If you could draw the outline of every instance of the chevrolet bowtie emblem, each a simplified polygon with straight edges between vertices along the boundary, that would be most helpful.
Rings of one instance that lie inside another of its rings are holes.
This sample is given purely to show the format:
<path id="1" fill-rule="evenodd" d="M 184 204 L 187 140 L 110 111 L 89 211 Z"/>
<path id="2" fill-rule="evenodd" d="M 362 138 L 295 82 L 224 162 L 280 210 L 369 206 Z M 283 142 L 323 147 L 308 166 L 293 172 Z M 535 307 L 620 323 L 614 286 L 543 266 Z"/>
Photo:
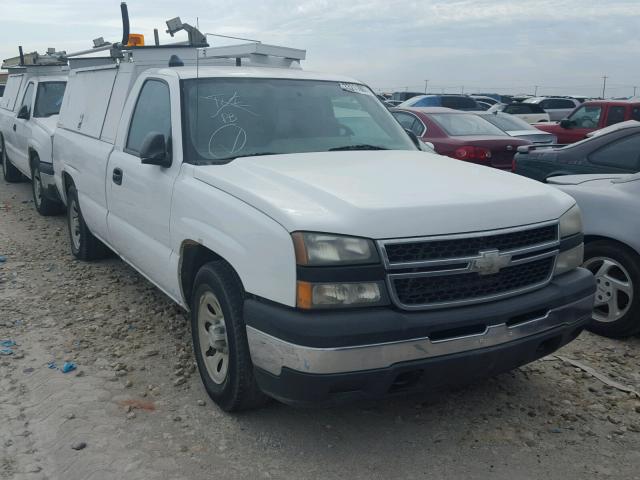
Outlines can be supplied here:
<path id="1" fill-rule="evenodd" d="M 486 275 L 498 273 L 503 268 L 510 264 L 512 256 L 508 254 L 502 254 L 497 250 L 492 250 L 486 251 L 479 252 L 480 258 L 475 259 L 471 262 L 470 269 L 472 272 L 476 272 L 482 275 Z"/>

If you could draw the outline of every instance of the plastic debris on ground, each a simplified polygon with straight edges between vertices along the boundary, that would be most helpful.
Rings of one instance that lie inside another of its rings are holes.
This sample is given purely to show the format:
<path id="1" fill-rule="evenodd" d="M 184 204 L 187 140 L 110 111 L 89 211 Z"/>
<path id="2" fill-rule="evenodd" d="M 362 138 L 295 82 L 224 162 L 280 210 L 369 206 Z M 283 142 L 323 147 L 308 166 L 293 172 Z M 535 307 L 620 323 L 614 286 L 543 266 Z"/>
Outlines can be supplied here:
<path id="1" fill-rule="evenodd" d="M 11 347 L 16 346 L 16 342 L 12 340 L 8 339 L 9 340 L 4 340 L 0 341 L 0 346 L 5 347 Z"/>
<path id="2" fill-rule="evenodd" d="M 2 263 L 6 262 L 7 258 L 6 256 L 2 255 L 0 255 L 0 263 Z"/>
<path id="3" fill-rule="evenodd" d="M 47 365 L 49 369 L 59 370 L 63 373 L 68 373 L 72 371 L 76 370 L 77 366 L 74 362 L 66 362 L 61 366 L 63 367 L 58 367 L 57 363 L 54 361 L 50 361 Z"/>
<path id="4" fill-rule="evenodd" d="M 72 362 L 65 362 L 62 367 L 61 370 L 63 373 L 67 373 L 72 371 L 76 369 L 76 364 Z"/>
<path id="5" fill-rule="evenodd" d="M 12 349 L 8 348 L 4 348 L 0 349 L 0 355 L 4 356 L 11 355 L 14 353 Z"/>

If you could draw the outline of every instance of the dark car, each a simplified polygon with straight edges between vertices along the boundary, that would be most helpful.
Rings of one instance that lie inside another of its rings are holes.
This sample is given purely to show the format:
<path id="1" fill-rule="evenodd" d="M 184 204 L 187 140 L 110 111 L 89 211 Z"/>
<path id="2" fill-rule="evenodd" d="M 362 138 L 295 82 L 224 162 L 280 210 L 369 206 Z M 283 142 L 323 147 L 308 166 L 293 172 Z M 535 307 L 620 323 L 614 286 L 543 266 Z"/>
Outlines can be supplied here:
<path id="1" fill-rule="evenodd" d="M 429 142 L 433 144 L 437 153 L 457 159 L 485 165 L 503 169 L 510 169 L 517 147 L 531 145 L 531 142 L 511 137 L 497 127 L 475 114 L 444 108 L 433 107 L 431 108 L 400 108 L 392 110 L 393 115 L 405 129 L 409 130 L 425 142 Z"/>
<path id="2" fill-rule="evenodd" d="M 391 97 L 390 100 L 401 102 L 403 102 L 407 100 L 416 96 L 422 95 L 424 93 L 418 92 L 413 92 L 404 91 L 400 92 L 394 92 Z"/>
<path id="3" fill-rule="evenodd" d="M 442 94 L 443 95 L 428 94 L 426 95 L 420 95 L 409 99 L 398 106 L 401 108 L 412 108 L 435 107 L 443 107 L 457 110 L 468 111 L 477 111 L 484 110 L 479 106 L 477 101 L 473 97 L 466 95 Z"/>
<path id="4" fill-rule="evenodd" d="M 634 173 L 640 171 L 640 126 L 633 126 L 598 135 L 564 147 L 545 147 L 541 148 L 529 147 L 520 148 L 514 160 L 514 171 L 524 176 L 541 181 L 545 181 L 551 177 L 563 175 L 613 173 Z"/>

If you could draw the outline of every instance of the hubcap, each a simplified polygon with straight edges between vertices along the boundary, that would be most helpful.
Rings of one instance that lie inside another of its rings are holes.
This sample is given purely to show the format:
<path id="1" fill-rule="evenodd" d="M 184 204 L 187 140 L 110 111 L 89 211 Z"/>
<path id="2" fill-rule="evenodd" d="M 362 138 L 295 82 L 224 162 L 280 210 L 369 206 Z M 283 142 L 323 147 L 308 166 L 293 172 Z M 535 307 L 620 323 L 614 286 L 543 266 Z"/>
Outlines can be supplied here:
<path id="1" fill-rule="evenodd" d="M 79 209 L 77 203 L 74 198 L 71 202 L 69 209 L 69 217 L 70 235 L 75 249 L 78 250 L 80 247 L 80 214 Z"/>
<path id="2" fill-rule="evenodd" d="M 37 207 L 39 207 L 42 201 L 42 190 L 40 174 L 38 169 L 34 169 L 33 176 L 34 201 L 35 201 Z"/>
<path id="3" fill-rule="evenodd" d="M 229 358 L 228 341 L 225 321 L 222 309 L 218 300 L 215 294 L 209 291 L 200 297 L 198 312 L 198 329 L 200 349 L 207 371 L 211 379 L 217 384 L 221 384 L 225 381 L 228 372 Z"/>
<path id="4" fill-rule="evenodd" d="M 631 307 L 633 300 L 633 284 L 630 276 L 626 269 L 620 263 L 613 259 L 605 257 L 594 257 L 585 262 L 584 267 L 588 269 L 595 275 L 597 286 L 593 316 L 594 320 L 607 323 L 616 321 L 625 315 Z"/>

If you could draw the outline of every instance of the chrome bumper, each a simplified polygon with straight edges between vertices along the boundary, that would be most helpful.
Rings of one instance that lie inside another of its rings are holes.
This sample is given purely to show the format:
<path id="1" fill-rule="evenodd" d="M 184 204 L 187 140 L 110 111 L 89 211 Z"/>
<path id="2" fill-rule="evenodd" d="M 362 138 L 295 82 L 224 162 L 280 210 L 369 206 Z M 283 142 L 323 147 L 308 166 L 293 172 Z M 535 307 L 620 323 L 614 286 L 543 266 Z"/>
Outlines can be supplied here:
<path id="1" fill-rule="evenodd" d="M 300 372 L 316 374 L 330 374 L 362 371 L 389 367 L 397 363 L 436 357 L 496 346 L 560 327 L 570 327 L 581 323 L 591 316 L 593 305 L 593 296 L 589 295 L 581 300 L 549 310 L 546 315 L 511 326 L 504 323 L 489 326 L 481 333 L 435 341 L 425 337 L 396 342 L 336 348 L 315 348 L 293 344 L 274 337 L 247 325 L 247 335 L 252 361 L 255 366 L 275 375 L 280 375 L 283 367 Z"/>

